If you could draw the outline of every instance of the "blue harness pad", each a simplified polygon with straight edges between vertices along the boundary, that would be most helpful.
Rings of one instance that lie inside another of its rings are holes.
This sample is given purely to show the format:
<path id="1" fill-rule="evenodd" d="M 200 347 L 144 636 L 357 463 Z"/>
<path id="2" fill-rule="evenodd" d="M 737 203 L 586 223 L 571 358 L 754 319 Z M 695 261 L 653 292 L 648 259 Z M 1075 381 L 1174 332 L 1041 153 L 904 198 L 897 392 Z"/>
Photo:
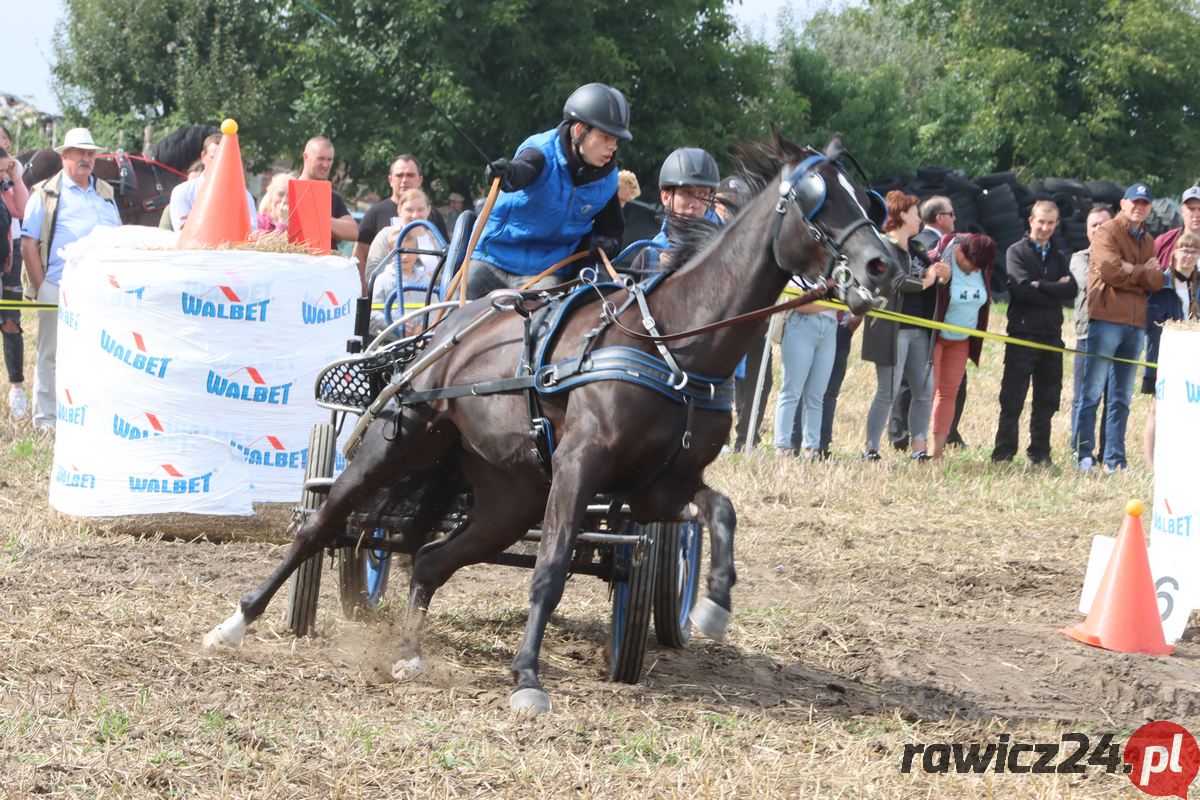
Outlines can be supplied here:
<path id="1" fill-rule="evenodd" d="M 580 356 L 546 364 L 547 353 L 552 348 L 565 321 L 576 307 L 594 298 L 591 287 L 585 286 L 577 289 L 560 303 L 548 321 L 545 334 L 541 337 L 532 369 L 535 376 L 534 387 L 540 395 L 553 395 L 595 381 L 619 381 L 632 383 L 655 392 L 681 405 L 692 402 L 695 408 L 731 412 L 734 404 L 734 386 L 730 376 L 716 378 L 688 372 L 684 387 L 676 388 L 672 385 L 672 372 L 666 361 L 657 356 L 630 347 L 614 346 L 600 348 Z M 645 281 L 644 290 L 648 295 L 669 273 L 661 273 Z M 596 284 L 596 288 L 605 293 L 624 288 L 617 283 L 606 282 Z"/>

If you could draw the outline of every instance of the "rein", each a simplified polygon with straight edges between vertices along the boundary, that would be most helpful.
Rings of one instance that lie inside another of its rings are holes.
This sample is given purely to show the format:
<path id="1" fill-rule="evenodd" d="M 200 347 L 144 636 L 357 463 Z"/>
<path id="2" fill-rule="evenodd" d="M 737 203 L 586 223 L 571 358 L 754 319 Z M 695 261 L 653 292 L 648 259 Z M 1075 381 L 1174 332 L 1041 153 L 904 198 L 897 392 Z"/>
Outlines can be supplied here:
<path id="1" fill-rule="evenodd" d="M 626 335 L 636 340 L 655 343 L 675 341 L 705 334 L 725 328 L 757 321 L 775 314 L 824 299 L 836 285 L 831 279 L 791 300 L 722 320 L 697 328 L 672 334 L 656 335 L 642 333 L 624 326 L 615 316 L 615 307 L 610 300 L 604 302 L 604 318 Z M 627 279 L 626 289 L 632 292 L 638 289 L 630 289 L 631 280 Z M 654 326 L 654 320 L 648 317 L 648 327 Z"/>
<path id="2" fill-rule="evenodd" d="M 126 158 L 133 160 L 141 161 L 153 167 L 161 168 L 170 172 L 178 176 L 186 179 L 187 175 L 183 172 L 151 158 L 139 154 L 125 153 Z M 117 159 L 117 153 L 102 153 L 95 156 L 99 158 Z"/>

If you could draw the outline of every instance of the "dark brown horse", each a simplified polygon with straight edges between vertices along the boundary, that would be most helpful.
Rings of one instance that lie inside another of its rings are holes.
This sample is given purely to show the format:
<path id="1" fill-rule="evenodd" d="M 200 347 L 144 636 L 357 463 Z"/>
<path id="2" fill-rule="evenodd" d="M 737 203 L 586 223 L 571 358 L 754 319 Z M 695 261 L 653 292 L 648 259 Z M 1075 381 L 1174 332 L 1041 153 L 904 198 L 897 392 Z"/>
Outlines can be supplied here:
<path id="1" fill-rule="evenodd" d="M 93 174 L 113 186 L 122 223 L 157 227 L 169 202 L 172 188 L 186 180 L 186 172 L 137 154 L 105 153 L 97 156 Z M 53 176 L 62 168 L 61 157 L 54 151 L 46 148 L 21 153 L 17 157 L 25 168 L 24 181 L 29 186 Z"/>
<path id="2" fill-rule="evenodd" d="M 382 489 L 419 477 L 417 483 L 460 479 L 473 489 L 474 506 L 466 526 L 421 548 L 414 559 L 406 621 L 408 635 L 391 673 L 400 680 L 421 672 L 420 635 L 432 595 L 459 568 L 496 557 L 541 519 L 543 531 L 530 588 L 531 609 L 521 645 L 512 665 L 516 686 L 510 707 L 538 713 L 551 706 L 538 678 L 539 653 L 548 620 L 564 590 L 574 546 L 587 506 L 598 492 L 625 499 L 638 522 L 696 518 L 710 531 L 711 557 L 706 596 L 698 602 L 692 620 L 706 634 L 720 641 L 729 617 L 734 576 L 733 544 L 736 515 L 729 498 L 705 485 L 702 474 L 727 441 L 732 418 L 728 411 L 695 410 L 689 447 L 679 446 L 686 425 L 683 405 L 632 383 L 602 380 L 543 398 L 543 411 L 558 436 L 551 476 L 544 472 L 529 444 L 529 414 L 521 393 L 440 399 L 388 408 L 372 422 L 346 470 L 331 487 L 326 503 L 300 527 L 288 555 L 271 576 L 243 597 L 236 613 L 205 636 L 204 647 L 240 644 L 246 624 L 258 618 L 292 572 L 345 531 L 348 516 Z M 680 332 L 772 305 L 793 275 L 835 274 L 851 307 L 859 312 L 890 290 L 897 267 L 893 251 L 867 219 L 870 195 L 853 185 L 838 160 L 844 155 L 838 138 L 821 154 L 774 136 L 770 144 L 744 150 L 747 181 L 757 189 L 740 212 L 710 240 L 676 251 L 681 266 L 647 296 L 650 312 L 662 333 Z M 413 391 L 469 384 L 513 375 L 522 351 L 523 322 L 516 313 L 494 316 L 414 380 Z M 727 377 L 766 327 L 763 321 L 723 328 L 670 347 L 684 371 Z M 594 299 L 567 318 L 552 355 L 556 362 L 580 354 L 585 335 L 601 321 L 601 303 Z M 451 314 L 428 347 L 437 347 L 489 309 L 485 298 Z M 609 325 L 600 335 L 600 346 L 621 345 L 656 356 L 656 347 Z M 454 492 L 433 492 L 421 515 L 427 522 L 440 519 Z M 634 304 L 619 317 L 624 326 L 638 329 L 643 315 Z"/>

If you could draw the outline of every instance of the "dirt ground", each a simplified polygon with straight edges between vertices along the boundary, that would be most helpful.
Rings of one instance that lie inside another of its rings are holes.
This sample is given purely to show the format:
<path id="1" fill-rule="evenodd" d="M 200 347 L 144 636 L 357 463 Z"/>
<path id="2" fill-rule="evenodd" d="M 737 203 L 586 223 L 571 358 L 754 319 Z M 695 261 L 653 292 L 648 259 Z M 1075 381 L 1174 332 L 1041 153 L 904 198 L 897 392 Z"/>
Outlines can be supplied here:
<path id="1" fill-rule="evenodd" d="M 435 598 L 425 641 L 432 674 L 411 684 L 388 678 L 403 607 L 398 575 L 381 612 L 365 622 L 346 621 L 339 610 L 334 566 L 327 562 L 316 636 L 296 641 L 283 628 L 281 595 L 236 652 L 204 653 L 200 640 L 282 556 L 287 511 L 274 509 L 247 521 L 178 518 L 114 522 L 67 518 L 48 509 L 45 487 L 52 445 L 20 425 L 0 421 L 5 458 L 0 495 L 0 710 L 1 797 L 173 798 L 530 797 L 989 797 L 1062 798 L 1142 796 L 1125 777 L 1092 765 L 1081 775 L 933 774 L 900 772 L 905 744 L 1059 741 L 1064 732 L 1113 733 L 1120 744 L 1145 721 L 1168 718 L 1200 732 L 1200 630 L 1190 627 L 1172 657 L 1130 656 L 1084 647 L 1058 632 L 1082 619 L 1075 608 L 1093 534 L 1116 535 L 1127 498 L 1151 499 L 1152 476 L 1137 451 L 1148 398 L 1138 397 L 1130 425 L 1131 470 L 1112 476 L 989 464 L 1002 351 L 989 343 L 983 369 L 974 372 L 964 436 L 975 447 L 953 453 L 943 465 L 917 465 L 890 451 L 880 464 L 861 463 L 856 452 L 875 377 L 855 356 L 839 410 L 834 462 L 809 464 L 765 453 L 721 458 L 710 470 L 711 483 L 730 494 L 739 510 L 734 620 L 726 644 L 697 639 L 684 651 L 649 645 L 645 678 L 636 687 L 608 682 L 605 655 L 609 616 L 608 586 L 596 578 L 574 576 L 547 633 L 541 671 L 555 710 L 537 719 L 516 719 L 508 713 L 509 669 L 525 621 L 528 572 L 499 566 L 476 566 L 459 573 Z M 1056 463 L 1069 464 L 1062 414 L 1055 421 Z"/>

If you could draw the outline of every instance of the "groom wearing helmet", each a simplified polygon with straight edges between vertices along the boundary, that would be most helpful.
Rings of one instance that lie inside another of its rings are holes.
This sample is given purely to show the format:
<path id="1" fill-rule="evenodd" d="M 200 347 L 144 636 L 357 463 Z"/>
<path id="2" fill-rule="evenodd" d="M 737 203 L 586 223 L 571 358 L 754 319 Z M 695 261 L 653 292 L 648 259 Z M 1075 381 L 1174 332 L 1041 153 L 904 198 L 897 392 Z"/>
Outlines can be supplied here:
<path id="1" fill-rule="evenodd" d="M 667 266 L 671 257 L 666 251 L 672 244 L 672 228 L 682 219 L 704 217 L 717 224 L 722 222 L 713 210 L 714 194 L 720 182 L 719 168 L 713 156 L 702 148 L 684 147 L 674 150 L 664 161 L 659 175 L 660 199 L 666 214 L 661 230 L 651 241 L 656 247 L 645 247 L 632 264 L 633 271 L 653 271 Z"/>
<path id="2" fill-rule="evenodd" d="M 565 101 L 563 120 L 556 128 L 529 137 L 517 149 L 515 158 L 494 160 L 486 170 L 487 182 L 499 177 L 501 192 L 470 260 L 467 296 L 475 299 L 499 288 L 518 288 L 552 265 L 583 247 L 598 246 L 614 255 L 624 233 L 624 223 L 617 192 L 618 185 L 616 151 L 619 140 L 630 141 L 628 104 L 621 92 L 606 84 L 592 83 L 579 88 Z M 545 279 L 535 288 L 557 284 L 574 275 L 580 266 L 575 262 Z"/>

